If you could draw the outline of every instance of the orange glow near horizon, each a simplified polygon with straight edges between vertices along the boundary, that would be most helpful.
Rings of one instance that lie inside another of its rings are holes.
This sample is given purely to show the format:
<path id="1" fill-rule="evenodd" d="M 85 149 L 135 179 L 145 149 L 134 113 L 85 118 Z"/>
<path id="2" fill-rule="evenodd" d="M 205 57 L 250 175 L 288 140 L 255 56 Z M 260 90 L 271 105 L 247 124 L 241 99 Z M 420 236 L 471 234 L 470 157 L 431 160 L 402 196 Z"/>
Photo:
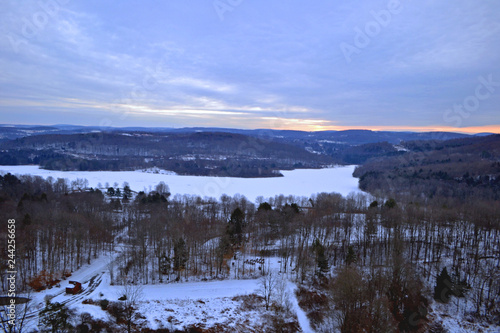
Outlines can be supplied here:
<path id="1" fill-rule="evenodd" d="M 309 131 L 325 131 L 332 130 L 336 131 L 349 130 L 361 130 L 384 131 L 400 131 L 423 132 L 454 132 L 471 134 L 484 133 L 491 133 L 500 134 L 500 125 L 492 125 L 468 127 L 460 127 L 462 128 L 445 126 L 346 126 L 326 125 L 304 124 L 306 125 L 287 126 L 276 128 L 282 130 L 286 129 L 290 130 Z"/>

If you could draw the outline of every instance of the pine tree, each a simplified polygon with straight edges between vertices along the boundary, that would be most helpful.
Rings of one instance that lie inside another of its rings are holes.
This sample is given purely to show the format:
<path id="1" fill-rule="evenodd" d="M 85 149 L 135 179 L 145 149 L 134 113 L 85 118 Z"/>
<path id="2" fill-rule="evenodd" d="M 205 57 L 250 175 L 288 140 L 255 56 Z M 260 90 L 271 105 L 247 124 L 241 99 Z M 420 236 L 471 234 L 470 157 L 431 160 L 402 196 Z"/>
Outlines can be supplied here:
<path id="1" fill-rule="evenodd" d="M 132 194 L 131 187 L 130 189 L 129 185 L 125 185 L 123 191 L 124 191 L 124 195 L 127 195 L 125 196 L 130 197 Z"/>
<path id="2" fill-rule="evenodd" d="M 115 194 L 115 189 L 113 187 L 109 187 L 107 191 L 108 196 L 114 196 Z"/>
<path id="3" fill-rule="evenodd" d="M 187 262 L 188 256 L 188 255 L 185 242 L 183 238 L 182 237 L 175 243 L 174 248 L 174 270 L 178 271 L 185 268 L 185 263 Z"/>
<path id="4" fill-rule="evenodd" d="M 357 261 L 357 256 L 354 251 L 352 246 L 349 246 L 348 248 L 348 252 L 346 256 L 346 264 L 349 265 Z"/>
<path id="5" fill-rule="evenodd" d="M 393 208 L 395 208 L 397 204 L 395 200 L 396 199 L 391 198 L 389 199 L 385 202 L 384 206 L 390 209 Z"/>
<path id="6" fill-rule="evenodd" d="M 43 331 L 50 332 L 56 332 L 67 331 L 71 326 L 70 322 L 74 315 L 74 311 L 69 309 L 64 305 L 60 303 L 53 303 L 47 302 L 45 307 L 40 313 L 39 325 Z"/>
<path id="7" fill-rule="evenodd" d="M 321 275 L 327 272 L 328 272 L 328 260 L 326 257 L 325 253 L 325 249 L 318 239 L 317 238 L 313 244 L 313 251 L 315 252 L 316 256 L 316 262 L 319 269 L 319 270 L 318 274 Z"/>
<path id="8" fill-rule="evenodd" d="M 444 267 L 440 274 L 436 277 L 436 285 L 434 288 L 434 300 L 444 303 L 448 303 L 453 293 L 453 284 L 451 278 L 448 273 L 446 267 Z"/>
<path id="9" fill-rule="evenodd" d="M 231 215 L 229 223 L 227 230 L 227 234 L 228 234 L 231 240 L 231 241 L 234 245 L 238 245 L 241 244 L 242 238 L 243 227 L 245 215 L 244 214 L 241 210 L 240 208 L 236 208 Z"/>

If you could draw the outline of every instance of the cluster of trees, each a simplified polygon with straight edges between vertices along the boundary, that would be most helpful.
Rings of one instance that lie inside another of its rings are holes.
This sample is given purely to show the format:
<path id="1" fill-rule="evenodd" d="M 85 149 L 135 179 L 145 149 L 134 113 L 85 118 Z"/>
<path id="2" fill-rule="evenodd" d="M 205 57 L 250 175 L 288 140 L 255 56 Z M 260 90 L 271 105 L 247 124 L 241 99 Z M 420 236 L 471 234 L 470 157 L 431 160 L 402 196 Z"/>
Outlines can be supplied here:
<path id="1" fill-rule="evenodd" d="M 329 332 L 337 328 L 344 332 L 377 332 L 418 331 L 429 325 L 428 308 L 432 299 L 442 303 L 449 303 L 450 311 L 464 315 L 472 321 L 483 319 L 492 324 L 497 323 L 500 318 L 500 296 L 499 269 L 500 259 L 496 253 L 499 247 L 499 206 L 496 202 L 496 214 L 482 215 L 481 208 L 469 206 L 448 208 L 439 203 L 423 205 L 419 203 L 403 203 L 388 199 L 383 206 L 374 201 L 364 213 L 362 221 L 354 219 L 353 224 L 333 229 L 336 234 L 335 241 L 319 240 L 326 246 L 324 251 L 331 269 L 334 264 L 333 274 L 324 274 L 320 268 L 325 264 L 316 255 L 317 277 L 299 295 L 308 310 L 312 322 L 319 332 Z M 447 275 L 447 268 L 454 274 Z"/>
<path id="2" fill-rule="evenodd" d="M 40 177 L 23 176 L 19 178 L 8 174 L 0 177 L 0 218 L 4 221 L 15 218 L 16 222 L 16 263 L 18 274 L 17 282 L 20 290 L 24 290 L 29 286 L 38 290 L 54 285 L 64 277 L 101 254 L 109 251 L 116 232 L 116 218 L 100 191 L 69 192 L 71 188 L 67 181 L 60 179 L 56 180 L 52 179 L 45 180 Z M 2 274 L 2 291 L 6 290 L 6 275 Z M 2 249 L 7 250 L 7 242 L 2 242 Z M 7 262 L 3 262 L 2 269 L 4 270 Z M 3 236 L 7 229 L 1 231 Z"/>
<path id="3" fill-rule="evenodd" d="M 461 202 L 472 200 L 500 200 L 500 194 L 500 143 L 500 135 L 491 135 L 491 136 L 443 141 L 436 141 L 411 142 L 404 145 L 412 152 L 395 157 L 371 160 L 356 169 L 354 176 L 360 178 L 360 188 L 369 192 L 381 195 L 399 195 L 404 194 L 409 197 L 420 198 L 448 197 Z"/>
<path id="4" fill-rule="evenodd" d="M 279 257 L 281 273 L 306 287 L 303 297 L 309 292 L 325 295 L 324 307 L 305 305 L 315 328 L 326 331 L 338 328 L 343 332 L 370 331 L 370 327 L 383 331 L 416 331 L 428 324 L 427 309 L 432 299 L 453 305 L 468 315 L 494 322 L 500 318 L 499 250 L 500 246 L 500 202 L 473 201 L 457 206 L 447 198 L 405 201 L 404 197 L 374 199 L 360 193 L 344 197 L 334 193 L 322 193 L 310 197 L 277 196 L 266 200 L 259 198 L 255 204 L 240 196 L 231 197 L 224 195 L 219 199 L 190 196 L 171 196 L 165 183 L 149 193 L 140 193 L 132 200 L 123 200 L 117 197 L 111 200 L 98 190 L 70 192 L 71 186 L 62 180 L 44 180 L 38 177 L 4 175 L 0 179 L 0 218 L 4 221 L 16 217 L 19 242 L 17 252 L 20 290 L 35 286 L 46 287 L 101 254 L 112 254 L 115 246 L 121 246 L 122 252 L 108 267 L 113 284 L 153 284 L 194 279 L 246 278 L 267 275 L 266 265 L 255 258 Z M 7 281 L 2 275 L 2 291 L 6 291 Z"/>
<path id="5" fill-rule="evenodd" d="M 129 185 L 125 182 L 123 187 L 121 190 L 119 186 L 111 187 L 111 186 L 107 188 L 106 194 L 110 197 L 123 198 L 123 200 L 127 201 L 128 200 L 132 197 L 132 191 Z"/>
<path id="6" fill-rule="evenodd" d="M 247 201 L 244 197 L 223 197 L 219 200 L 185 197 L 168 198 L 166 202 L 145 202 L 137 200 L 129 206 L 134 211 L 140 211 L 136 220 L 128 221 L 128 230 L 133 230 L 135 225 L 142 226 L 139 237 L 132 240 L 132 246 L 116 269 L 118 280 L 129 275 L 134 282 L 155 283 L 194 278 L 240 278 L 265 274 L 265 264 L 259 269 L 245 263 L 247 256 L 279 256 L 281 273 L 307 285 L 318 278 L 319 290 L 329 296 L 338 311 L 332 312 L 331 306 L 324 309 L 324 318 L 317 323 L 318 328 L 334 323 L 345 332 L 360 330 L 360 326 L 409 331 L 417 331 L 427 324 L 427 309 L 433 296 L 432 287 L 440 283 L 436 278 L 445 266 L 454 272 L 454 285 L 460 285 L 462 297 L 453 297 L 454 305 L 465 304 L 460 309 L 478 318 L 489 318 L 492 322 L 498 318 L 500 302 L 498 277 L 499 221 L 500 206 L 498 202 L 487 209 L 478 204 L 453 207 L 443 205 L 445 201 L 404 203 L 393 199 L 373 201 L 369 206 L 364 195 L 358 195 L 345 198 L 337 194 L 320 194 L 311 198 L 277 197 L 257 205 Z M 346 290 L 359 290 L 358 298 L 344 300 L 349 294 L 338 285 L 355 281 L 358 285 Z M 359 314 L 367 315 L 368 320 L 359 324 Z"/>

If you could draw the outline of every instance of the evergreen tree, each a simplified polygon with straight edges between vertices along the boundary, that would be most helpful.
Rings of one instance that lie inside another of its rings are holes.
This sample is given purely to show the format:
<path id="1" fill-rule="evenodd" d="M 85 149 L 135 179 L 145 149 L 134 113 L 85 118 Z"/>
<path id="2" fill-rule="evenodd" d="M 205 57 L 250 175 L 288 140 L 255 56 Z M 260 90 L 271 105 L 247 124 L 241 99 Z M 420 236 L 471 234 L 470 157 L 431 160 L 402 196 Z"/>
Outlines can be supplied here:
<path id="1" fill-rule="evenodd" d="M 272 211 L 272 207 L 268 202 L 264 202 L 260 204 L 257 210 L 258 212 L 265 211 Z"/>
<path id="2" fill-rule="evenodd" d="M 125 196 L 126 195 L 128 197 L 130 197 L 132 193 L 131 189 L 129 185 L 125 185 L 123 191 Z"/>
<path id="3" fill-rule="evenodd" d="M 245 216 L 244 215 L 240 208 L 236 208 L 231 215 L 227 232 L 231 240 L 231 241 L 234 245 L 238 245 L 241 244 L 244 221 Z"/>
<path id="4" fill-rule="evenodd" d="M 436 277 L 436 285 L 434 288 L 434 300 L 444 303 L 448 303 L 453 293 L 453 284 L 451 278 L 448 273 L 446 267 L 444 267 L 440 274 Z"/>
<path id="5" fill-rule="evenodd" d="M 187 262 L 188 258 L 188 253 L 187 251 L 185 242 L 183 238 L 181 237 L 174 245 L 174 270 L 178 271 L 185 268 L 185 263 Z"/>
<path id="6" fill-rule="evenodd" d="M 115 191 L 113 187 L 109 187 L 107 191 L 108 196 L 113 196 L 115 195 Z"/>
<path id="7" fill-rule="evenodd" d="M 352 246 L 349 246 L 348 248 L 348 252 L 346 256 L 346 264 L 349 265 L 357 261 L 357 255 L 356 255 Z"/>
<path id="8" fill-rule="evenodd" d="M 327 272 L 328 272 L 328 260 L 325 254 L 325 249 L 318 239 L 316 239 L 313 244 L 313 251 L 315 252 L 316 256 L 316 262 L 319 270 L 318 275 L 322 275 Z"/>
<path id="9" fill-rule="evenodd" d="M 386 205 L 384 206 L 390 209 L 396 207 L 397 203 L 396 203 L 395 199 L 391 198 L 387 200 L 384 205 Z"/>
<path id="10" fill-rule="evenodd" d="M 74 315 L 74 311 L 69 309 L 64 305 L 60 303 L 53 303 L 47 302 L 45 307 L 40 313 L 39 325 L 43 333 L 44 332 L 50 332 L 54 333 L 59 332 L 66 332 L 73 326 L 69 323 Z"/>

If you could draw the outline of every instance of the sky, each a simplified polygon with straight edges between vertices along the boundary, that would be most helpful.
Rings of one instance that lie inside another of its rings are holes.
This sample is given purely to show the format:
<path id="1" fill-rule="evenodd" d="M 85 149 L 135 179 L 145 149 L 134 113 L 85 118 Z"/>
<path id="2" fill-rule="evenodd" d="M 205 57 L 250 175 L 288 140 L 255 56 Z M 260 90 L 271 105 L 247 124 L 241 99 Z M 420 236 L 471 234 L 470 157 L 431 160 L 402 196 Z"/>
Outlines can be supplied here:
<path id="1" fill-rule="evenodd" d="M 351 129 L 480 132 L 500 132 L 500 3 L 496 0 L 419 0 L 300 1 L 296 0 L 134 0 L 109 1 L 95 0 L 5 0 L 0 3 L 0 124 L 70 124 L 99 126 L 210 127 L 293 129 L 310 131 Z"/>

